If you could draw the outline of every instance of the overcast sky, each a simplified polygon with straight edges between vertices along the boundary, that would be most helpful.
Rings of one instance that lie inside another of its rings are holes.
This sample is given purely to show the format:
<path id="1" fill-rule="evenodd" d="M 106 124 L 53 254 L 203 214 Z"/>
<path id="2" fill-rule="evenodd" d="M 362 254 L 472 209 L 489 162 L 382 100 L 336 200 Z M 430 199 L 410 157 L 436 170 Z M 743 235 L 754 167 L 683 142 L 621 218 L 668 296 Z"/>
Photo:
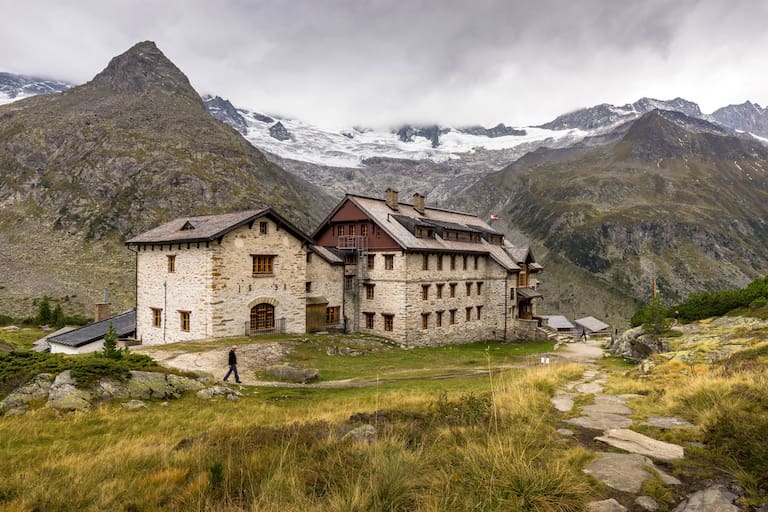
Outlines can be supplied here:
<path id="1" fill-rule="evenodd" d="M 217 94 L 245 108 L 291 116 L 328 127 L 360 125 L 383 127 L 409 123 L 532 125 L 545 122 L 564 112 L 600 103 L 624 104 L 646 96 L 667 100 L 679 96 L 699 103 L 704 112 L 747 100 L 766 105 L 768 95 L 768 0 L 531 0 L 391 0 L 385 1 L 349 0 L 155 0 L 38 0 L 32 1 L 0 0 L 0 71 L 46 76 L 83 84 L 103 69 L 111 58 L 141 40 L 152 40 L 188 77 L 198 92 Z"/>

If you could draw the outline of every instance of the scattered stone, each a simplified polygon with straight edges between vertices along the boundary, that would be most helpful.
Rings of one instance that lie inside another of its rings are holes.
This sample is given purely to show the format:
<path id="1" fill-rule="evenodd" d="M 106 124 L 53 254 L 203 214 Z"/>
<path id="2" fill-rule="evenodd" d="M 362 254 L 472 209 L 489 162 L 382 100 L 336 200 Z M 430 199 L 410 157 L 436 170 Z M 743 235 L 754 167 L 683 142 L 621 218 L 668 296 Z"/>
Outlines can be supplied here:
<path id="1" fill-rule="evenodd" d="M 651 416 L 644 422 L 642 424 L 664 429 L 685 428 L 695 428 L 695 425 L 685 420 L 674 417 L 655 416 Z"/>
<path id="2" fill-rule="evenodd" d="M 604 431 L 611 429 L 626 428 L 632 425 L 632 420 L 624 416 L 610 413 L 593 413 L 587 416 L 584 416 L 563 420 L 567 423 L 585 428 Z"/>
<path id="3" fill-rule="evenodd" d="M 596 437 L 595 439 L 610 445 L 630 452 L 648 456 L 660 460 L 672 460 L 684 458 L 684 450 L 682 446 L 653 439 L 637 432 L 623 428 L 614 428 L 606 431 L 603 436 Z"/>
<path id="4" fill-rule="evenodd" d="M 598 458 L 587 465 L 583 471 L 611 488 L 621 491 L 636 494 L 640 492 L 645 481 L 652 477 L 648 470 L 654 470 L 666 485 L 681 485 L 680 481 L 656 467 L 650 459 L 642 455 L 601 452 L 596 454 Z"/>
<path id="5" fill-rule="evenodd" d="M 642 509 L 651 512 L 655 512 L 659 510 L 659 506 L 657 502 L 652 498 L 648 496 L 638 496 L 634 502 L 637 505 Z"/>
<path id="6" fill-rule="evenodd" d="M 570 393 L 560 393 L 551 399 L 553 406 L 554 404 L 555 409 L 561 412 L 568 412 L 572 410 L 574 406 L 574 401 L 573 399 L 575 395 Z"/>
<path id="7" fill-rule="evenodd" d="M 369 424 L 365 424 L 350 431 L 343 436 L 343 438 L 350 438 L 355 441 L 360 441 L 371 442 L 375 441 L 377 433 L 375 427 Z"/>
<path id="8" fill-rule="evenodd" d="M 240 392 L 227 386 L 220 385 L 216 385 L 211 387 L 199 390 L 196 394 L 197 397 L 203 399 L 211 399 L 217 396 L 222 396 L 228 399 L 232 400 L 229 396 L 235 396 L 234 400 L 243 396 Z"/>
<path id="9" fill-rule="evenodd" d="M 601 401 L 594 404 L 581 407 L 582 413 L 589 415 L 594 414 L 607 413 L 621 415 L 628 415 L 634 412 L 630 408 L 622 404 L 608 401 Z"/>
<path id="10" fill-rule="evenodd" d="M 127 410 L 135 410 L 144 408 L 148 407 L 146 403 L 140 400 L 131 400 L 120 405 Z"/>
<path id="11" fill-rule="evenodd" d="M 300 368 L 290 365 L 285 364 L 266 367 L 266 373 L 269 375 L 276 378 L 290 382 L 301 383 L 306 383 L 319 378 L 319 370 L 312 368 Z"/>
<path id="12" fill-rule="evenodd" d="M 572 430 L 564 428 L 559 428 L 561 429 L 557 429 L 557 433 L 558 433 L 562 436 L 566 437 L 570 437 L 574 435 L 574 433 Z"/>
<path id="13" fill-rule="evenodd" d="M 18 331 L 21 329 L 17 326 L 13 325 L 9 325 L 0 329 L 0 331 L 10 332 L 11 331 Z"/>
<path id="14" fill-rule="evenodd" d="M 738 512 L 740 509 L 732 503 L 737 499 L 736 495 L 728 491 L 722 485 L 717 485 L 695 493 L 689 496 L 688 500 L 684 501 L 673 510 L 673 512 Z"/>
<path id="15" fill-rule="evenodd" d="M 625 512 L 628 510 L 618 502 L 612 498 L 607 500 L 597 501 L 591 502 L 587 504 L 587 512 Z"/>
<path id="16" fill-rule="evenodd" d="M 44 373 L 36 376 L 29 382 L 23 386 L 15 390 L 0 402 L 0 410 L 7 414 L 12 410 L 26 411 L 30 403 L 35 400 L 41 400 L 46 399 L 55 377 L 51 374 Z"/>

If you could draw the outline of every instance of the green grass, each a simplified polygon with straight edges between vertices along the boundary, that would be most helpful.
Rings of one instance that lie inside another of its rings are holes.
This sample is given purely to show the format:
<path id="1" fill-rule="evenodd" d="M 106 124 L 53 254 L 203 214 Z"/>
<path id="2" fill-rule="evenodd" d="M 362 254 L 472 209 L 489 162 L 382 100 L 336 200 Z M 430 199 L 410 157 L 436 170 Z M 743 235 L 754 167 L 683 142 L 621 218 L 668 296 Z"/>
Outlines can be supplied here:
<path id="1" fill-rule="evenodd" d="M 23 350 L 30 349 L 33 343 L 44 336 L 48 333 L 37 327 L 24 327 L 17 331 L 0 331 L 0 344 L 5 344 L 17 350 Z"/>

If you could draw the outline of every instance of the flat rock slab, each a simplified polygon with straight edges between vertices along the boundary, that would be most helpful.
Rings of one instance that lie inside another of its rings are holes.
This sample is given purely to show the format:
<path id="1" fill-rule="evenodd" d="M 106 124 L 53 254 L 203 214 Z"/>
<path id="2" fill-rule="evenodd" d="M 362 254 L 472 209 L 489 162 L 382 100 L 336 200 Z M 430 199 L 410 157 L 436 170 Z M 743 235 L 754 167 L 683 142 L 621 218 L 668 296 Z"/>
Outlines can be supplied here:
<path id="1" fill-rule="evenodd" d="M 630 408 L 622 404 L 605 401 L 601 401 L 591 405 L 583 406 L 581 409 L 584 414 L 591 415 L 597 413 L 608 413 L 620 415 L 628 415 L 634 412 Z"/>
<path id="2" fill-rule="evenodd" d="M 625 454 L 600 452 L 597 459 L 586 466 L 583 471 L 592 476 L 602 483 L 616 490 L 636 494 L 640 493 L 642 486 L 652 475 L 649 469 L 656 471 L 664 482 L 669 485 L 681 485 L 678 480 L 657 468 L 649 458 L 638 454 Z"/>
<path id="3" fill-rule="evenodd" d="M 621 429 L 626 428 L 632 425 L 632 420 L 625 416 L 609 413 L 592 413 L 591 415 L 567 419 L 564 422 L 586 428 L 605 431 L 611 429 Z"/>
<path id="4" fill-rule="evenodd" d="M 581 393 L 590 394 L 594 394 L 599 393 L 603 391 L 603 387 L 600 383 L 596 382 L 587 382 L 581 383 L 576 385 L 576 390 Z"/>
<path id="5" fill-rule="evenodd" d="M 695 493 L 689 496 L 689 499 L 681 504 L 672 511 L 674 512 L 738 512 L 740 509 L 733 504 L 737 496 L 718 485 Z"/>
<path id="6" fill-rule="evenodd" d="M 644 422 L 642 424 L 664 429 L 685 428 L 695 428 L 695 425 L 687 421 L 675 417 L 657 416 L 651 416 Z"/>
<path id="7" fill-rule="evenodd" d="M 634 431 L 623 428 L 613 428 L 606 431 L 603 436 L 596 437 L 595 439 L 629 452 L 644 455 L 661 460 L 672 460 L 684 458 L 684 451 L 683 447 L 675 444 L 659 441 Z"/>
<path id="8" fill-rule="evenodd" d="M 550 400 L 556 409 L 561 412 L 568 412 L 572 410 L 574 406 L 574 400 L 575 394 L 567 393 L 559 393 Z"/>
<path id="9" fill-rule="evenodd" d="M 625 512 L 628 510 L 618 502 L 612 498 L 607 500 L 597 501 L 591 502 L 587 504 L 587 512 Z"/>

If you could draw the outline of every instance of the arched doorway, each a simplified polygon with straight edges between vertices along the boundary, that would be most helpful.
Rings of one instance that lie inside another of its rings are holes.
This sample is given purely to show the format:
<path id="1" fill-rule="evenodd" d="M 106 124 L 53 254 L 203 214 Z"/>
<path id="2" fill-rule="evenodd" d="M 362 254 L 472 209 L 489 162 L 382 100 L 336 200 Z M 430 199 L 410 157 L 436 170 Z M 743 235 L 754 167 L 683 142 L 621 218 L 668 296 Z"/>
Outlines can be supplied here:
<path id="1" fill-rule="evenodd" d="M 270 330 L 275 328 L 275 323 L 274 306 L 268 303 L 259 303 L 251 308 L 250 315 L 250 332 L 266 330 Z"/>

